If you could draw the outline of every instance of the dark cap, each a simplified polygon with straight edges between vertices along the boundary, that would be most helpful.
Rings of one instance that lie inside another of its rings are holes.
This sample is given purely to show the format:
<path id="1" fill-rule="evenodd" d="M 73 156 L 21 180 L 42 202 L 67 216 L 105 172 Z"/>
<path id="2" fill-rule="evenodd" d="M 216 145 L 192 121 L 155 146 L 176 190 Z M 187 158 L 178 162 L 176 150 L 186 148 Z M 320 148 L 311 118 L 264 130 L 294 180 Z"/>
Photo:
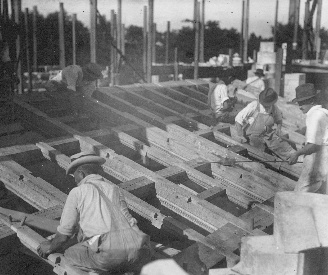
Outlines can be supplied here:
<path id="1" fill-rule="evenodd" d="M 266 105 L 270 105 L 275 103 L 278 99 L 278 94 L 271 88 L 266 88 L 266 89 L 262 91 L 259 95 L 259 100 L 261 104 Z"/>
<path id="2" fill-rule="evenodd" d="M 315 89 L 314 86 L 314 84 L 310 83 L 300 84 L 295 90 L 296 90 L 296 98 L 291 101 L 294 103 L 302 101 L 315 97 L 318 93 Z"/>
<path id="3" fill-rule="evenodd" d="M 253 73 L 256 75 L 261 76 L 265 76 L 264 71 L 263 73 L 263 69 L 255 69 L 257 70 Z"/>
<path id="4" fill-rule="evenodd" d="M 102 78 L 103 78 L 102 71 L 101 73 L 102 69 L 101 66 L 95 63 L 90 63 L 82 67 L 83 74 L 83 78 L 86 80 L 96 80 Z"/>

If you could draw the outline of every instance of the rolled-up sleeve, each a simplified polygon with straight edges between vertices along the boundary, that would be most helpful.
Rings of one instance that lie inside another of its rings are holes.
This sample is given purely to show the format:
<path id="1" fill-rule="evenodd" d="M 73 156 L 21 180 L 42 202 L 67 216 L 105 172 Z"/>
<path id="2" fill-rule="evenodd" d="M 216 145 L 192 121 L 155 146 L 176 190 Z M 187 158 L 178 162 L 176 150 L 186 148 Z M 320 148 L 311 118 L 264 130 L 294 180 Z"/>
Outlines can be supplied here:
<path id="1" fill-rule="evenodd" d="M 132 226 L 136 224 L 137 224 L 137 220 L 133 218 L 131 214 L 129 212 L 126 201 L 125 200 L 123 193 L 121 189 L 119 189 L 119 195 L 120 209 L 123 214 L 128 221 L 131 227 Z"/>
<path id="2" fill-rule="evenodd" d="M 77 207 L 78 207 L 78 190 L 77 188 L 73 188 L 70 192 L 66 200 L 64 208 L 61 217 L 60 224 L 57 228 L 58 232 L 64 235 L 71 236 L 75 233 L 79 220 L 79 215 Z"/>
<path id="3" fill-rule="evenodd" d="M 254 102 L 249 103 L 246 107 L 239 112 L 235 118 L 235 121 L 243 126 L 247 124 L 248 122 L 248 120 L 254 113 L 257 107 L 258 103 L 257 101 L 252 101 Z"/>

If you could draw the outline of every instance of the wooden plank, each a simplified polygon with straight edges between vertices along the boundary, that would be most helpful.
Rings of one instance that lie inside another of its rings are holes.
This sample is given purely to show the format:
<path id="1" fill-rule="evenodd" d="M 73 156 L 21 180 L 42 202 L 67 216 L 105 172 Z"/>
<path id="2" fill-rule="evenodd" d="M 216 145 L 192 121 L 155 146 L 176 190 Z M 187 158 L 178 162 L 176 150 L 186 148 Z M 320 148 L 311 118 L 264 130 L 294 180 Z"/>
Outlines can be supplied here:
<path id="1" fill-rule="evenodd" d="M 0 162 L 0 177 L 1 181 L 5 184 L 6 188 L 13 192 L 31 205 L 38 209 L 45 209 L 64 203 L 66 199 L 66 195 L 41 178 L 37 178 L 31 175 L 31 172 L 26 169 L 17 163 L 13 161 L 8 158 L 6 159 L 2 158 Z"/>
<path id="2" fill-rule="evenodd" d="M 202 200 L 209 200 L 217 196 L 221 196 L 225 194 L 226 193 L 225 189 L 223 189 L 219 187 L 212 187 L 198 194 L 197 197 Z"/>

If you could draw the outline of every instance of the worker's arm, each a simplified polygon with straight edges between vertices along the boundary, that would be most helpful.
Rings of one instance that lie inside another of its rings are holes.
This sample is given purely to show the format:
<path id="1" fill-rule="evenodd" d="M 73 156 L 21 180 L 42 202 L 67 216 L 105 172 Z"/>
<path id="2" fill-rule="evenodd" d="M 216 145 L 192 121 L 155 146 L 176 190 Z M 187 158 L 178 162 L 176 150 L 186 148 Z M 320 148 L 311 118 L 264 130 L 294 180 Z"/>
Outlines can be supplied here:
<path id="1" fill-rule="evenodd" d="M 137 224 L 137 220 L 134 218 L 132 216 L 129 212 L 126 201 L 125 200 L 124 196 L 121 190 L 119 190 L 119 195 L 120 207 L 121 211 L 125 217 L 128 221 L 131 227 Z"/>
<path id="2" fill-rule="evenodd" d="M 289 164 L 292 165 L 296 163 L 298 159 L 299 156 L 304 155 L 310 155 L 319 151 L 321 146 L 316 144 L 308 143 L 304 146 L 304 147 L 299 150 L 298 150 L 291 155 L 289 159 Z"/>
<path id="3" fill-rule="evenodd" d="M 48 240 L 41 243 L 37 249 L 38 255 L 43 258 L 47 258 L 47 256 L 60 250 L 70 237 L 62 234 L 57 231 L 55 237 L 50 241 L 48 241 Z"/>
<path id="4" fill-rule="evenodd" d="M 280 124 L 277 124 L 275 133 L 276 133 L 277 136 L 281 136 L 282 134 L 282 129 L 281 131 L 282 125 L 282 123 L 278 123 Z"/>

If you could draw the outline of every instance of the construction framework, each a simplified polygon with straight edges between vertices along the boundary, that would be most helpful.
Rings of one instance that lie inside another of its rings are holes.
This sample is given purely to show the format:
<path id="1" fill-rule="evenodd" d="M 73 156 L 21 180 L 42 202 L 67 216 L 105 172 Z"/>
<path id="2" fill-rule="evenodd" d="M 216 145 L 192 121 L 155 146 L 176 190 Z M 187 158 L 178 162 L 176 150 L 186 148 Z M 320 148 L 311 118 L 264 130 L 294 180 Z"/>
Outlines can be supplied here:
<path id="1" fill-rule="evenodd" d="M 90 147 L 107 160 L 103 166 L 107 180 L 123 189 L 129 208 L 141 226 L 157 244 L 161 242 L 154 233 L 166 234 L 170 240 L 176 239 L 183 243 L 183 249 L 171 249 L 169 254 L 162 249 L 156 249 L 157 257 L 173 257 L 182 266 L 186 267 L 191 274 L 199 274 L 195 261 L 190 255 L 191 251 L 197 251 L 200 259 L 208 269 L 225 261 L 230 268 L 239 261 L 239 248 L 242 236 L 257 236 L 269 234 L 273 223 L 273 198 L 276 192 L 293 190 L 300 170 L 286 164 L 276 163 L 260 163 L 266 160 L 275 160 L 273 156 L 233 140 L 230 136 L 230 126 L 225 124 L 215 133 L 210 126 L 210 114 L 206 104 L 208 89 L 208 81 L 185 81 L 100 88 L 85 103 L 88 117 L 77 120 L 69 115 L 69 105 L 63 100 L 50 98 L 41 93 L 17 96 L 14 100 L 14 106 L 17 114 L 16 125 L 7 135 L 14 134 L 18 131 L 33 131 L 38 133 L 39 137 L 28 145 L 18 145 L 0 149 L 0 179 L 9 190 L 39 211 L 34 215 L 42 215 L 52 219 L 59 219 L 69 189 L 74 186 L 71 178 L 64 182 L 65 170 L 69 164 L 69 156 Z M 297 143 L 301 143 L 302 136 L 295 132 L 296 128 L 292 122 L 298 118 L 287 112 L 286 116 L 291 123 L 284 122 L 284 130 Z M 227 155 L 240 160 L 256 160 L 257 162 L 240 163 L 233 168 L 211 163 L 222 160 Z M 5 243 L 13 238 L 13 232 L 6 224 L 1 227 L 1 242 Z M 54 270 L 70 269 L 53 260 Z M 247 103 L 247 98 L 239 98 L 239 104 Z M 24 240 L 30 241 L 28 234 Z M 16 224 L 15 229 L 22 227 Z M 36 248 L 29 246 L 32 251 Z"/>

